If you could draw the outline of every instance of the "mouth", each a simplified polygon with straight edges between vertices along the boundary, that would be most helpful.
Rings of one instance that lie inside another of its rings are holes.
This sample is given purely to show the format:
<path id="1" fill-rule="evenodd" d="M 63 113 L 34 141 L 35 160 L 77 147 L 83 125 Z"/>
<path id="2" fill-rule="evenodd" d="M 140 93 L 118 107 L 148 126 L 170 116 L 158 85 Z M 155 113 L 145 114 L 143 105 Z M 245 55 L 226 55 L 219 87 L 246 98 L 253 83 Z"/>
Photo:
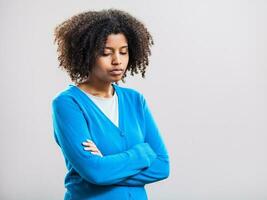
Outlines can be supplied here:
<path id="1" fill-rule="evenodd" d="M 123 69 L 112 69 L 114 70 L 110 70 L 109 73 L 112 75 L 116 76 L 117 75 L 121 75 L 123 73 Z"/>

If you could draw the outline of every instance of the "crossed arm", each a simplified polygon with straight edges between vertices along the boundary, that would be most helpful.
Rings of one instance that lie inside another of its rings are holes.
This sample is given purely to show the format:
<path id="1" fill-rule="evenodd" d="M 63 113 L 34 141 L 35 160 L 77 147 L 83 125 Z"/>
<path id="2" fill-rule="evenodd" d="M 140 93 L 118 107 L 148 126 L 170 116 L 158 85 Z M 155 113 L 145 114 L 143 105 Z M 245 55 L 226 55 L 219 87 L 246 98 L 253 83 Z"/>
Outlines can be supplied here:
<path id="1" fill-rule="evenodd" d="M 155 122 L 144 98 L 143 99 L 143 105 L 146 128 L 145 135 L 145 142 L 138 144 L 124 152 L 112 155 L 103 156 L 92 141 L 84 144 L 88 148 L 86 152 L 81 148 L 81 144 L 87 139 L 91 140 L 83 114 L 79 108 L 72 99 L 64 97 L 55 100 L 52 105 L 53 123 L 55 132 L 55 136 L 61 148 L 64 155 L 70 162 L 77 172 L 86 180 L 94 184 L 103 185 L 117 185 L 140 186 L 167 178 L 169 175 L 169 159 L 167 151 Z M 83 135 L 77 133 L 81 132 L 86 133 Z"/>

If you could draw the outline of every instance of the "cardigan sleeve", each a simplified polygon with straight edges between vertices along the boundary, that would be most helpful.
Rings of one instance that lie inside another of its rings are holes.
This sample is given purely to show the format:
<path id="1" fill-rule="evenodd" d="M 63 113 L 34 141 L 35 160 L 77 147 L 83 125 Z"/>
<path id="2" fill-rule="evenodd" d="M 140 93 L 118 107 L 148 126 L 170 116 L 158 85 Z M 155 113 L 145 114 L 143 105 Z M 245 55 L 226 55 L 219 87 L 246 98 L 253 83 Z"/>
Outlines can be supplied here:
<path id="1" fill-rule="evenodd" d="M 146 184 L 162 180 L 168 178 L 168 177 L 170 173 L 169 156 L 165 145 L 159 129 L 154 119 L 147 103 L 147 102 L 143 96 L 142 94 L 141 96 L 142 98 L 145 123 L 145 142 L 149 144 L 153 150 L 157 155 L 157 157 L 152 163 L 149 167 L 142 170 L 139 173 L 129 177 L 128 177 L 115 185 L 139 186 L 142 186 Z"/>
<path id="2" fill-rule="evenodd" d="M 119 182 L 127 177 L 138 173 L 143 169 L 150 166 L 153 161 L 156 157 L 156 155 L 148 143 L 137 144 L 130 149 L 126 151 L 102 157 L 93 154 L 83 149 L 82 142 L 87 139 L 91 139 L 87 124 L 83 114 L 77 103 L 75 103 L 73 99 L 69 97 L 62 96 L 58 98 L 55 98 L 52 102 L 52 116 L 55 136 L 58 143 L 61 148 L 65 158 L 67 159 L 72 166 L 80 175 L 82 177 L 89 182 L 99 185 L 110 185 Z"/>

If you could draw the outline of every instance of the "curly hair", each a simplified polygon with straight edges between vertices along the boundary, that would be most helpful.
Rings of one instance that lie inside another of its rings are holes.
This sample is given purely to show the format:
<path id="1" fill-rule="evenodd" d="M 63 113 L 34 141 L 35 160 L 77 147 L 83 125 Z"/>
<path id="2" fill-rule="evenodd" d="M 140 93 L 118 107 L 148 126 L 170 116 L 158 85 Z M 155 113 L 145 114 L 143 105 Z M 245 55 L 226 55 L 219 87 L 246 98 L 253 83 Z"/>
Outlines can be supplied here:
<path id="1" fill-rule="evenodd" d="M 59 66 L 67 71 L 72 81 L 76 83 L 82 82 L 87 79 L 95 62 L 97 57 L 103 53 L 107 37 L 111 34 L 115 34 L 120 33 L 124 34 L 127 40 L 129 52 L 129 60 L 128 65 L 122 79 L 125 83 L 126 72 L 129 70 L 132 76 L 141 72 L 143 79 L 145 76 L 146 68 L 149 64 L 148 56 L 152 55 L 150 47 L 154 44 L 152 37 L 143 23 L 132 16 L 127 12 L 115 9 L 109 9 L 107 10 L 82 12 L 82 13 L 73 16 L 57 26 L 54 31 L 55 40 L 54 41 L 58 46 L 57 50 L 58 54 Z"/>

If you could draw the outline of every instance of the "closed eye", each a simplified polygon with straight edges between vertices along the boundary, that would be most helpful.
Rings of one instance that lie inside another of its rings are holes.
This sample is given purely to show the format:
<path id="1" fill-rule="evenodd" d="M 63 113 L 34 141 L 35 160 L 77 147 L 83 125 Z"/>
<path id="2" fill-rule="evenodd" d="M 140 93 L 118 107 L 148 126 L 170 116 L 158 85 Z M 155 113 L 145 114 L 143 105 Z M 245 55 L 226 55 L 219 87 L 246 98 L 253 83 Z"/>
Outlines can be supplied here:
<path id="1" fill-rule="evenodd" d="M 112 55 L 112 53 L 103 53 L 102 56 L 108 56 Z M 120 52 L 121 55 L 127 55 L 129 53 L 127 52 Z"/>

